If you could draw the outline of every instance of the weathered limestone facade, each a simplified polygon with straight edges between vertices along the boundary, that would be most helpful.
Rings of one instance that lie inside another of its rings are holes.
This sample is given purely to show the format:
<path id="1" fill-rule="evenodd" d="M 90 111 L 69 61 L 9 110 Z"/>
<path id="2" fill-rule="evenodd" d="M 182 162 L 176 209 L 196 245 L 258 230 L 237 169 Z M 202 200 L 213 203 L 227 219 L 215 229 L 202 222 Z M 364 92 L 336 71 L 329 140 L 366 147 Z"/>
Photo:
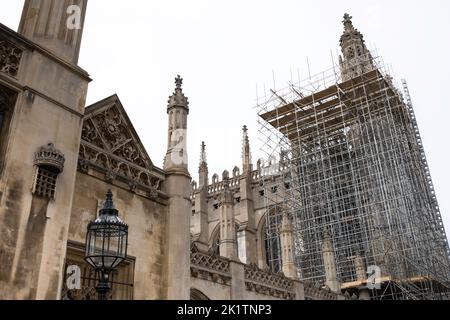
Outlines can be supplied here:
<path id="1" fill-rule="evenodd" d="M 323 299 L 345 299 L 342 295 L 298 281 L 293 259 L 292 227 L 288 216 L 283 220 L 282 241 L 282 272 L 274 273 L 267 268 L 264 239 L 265 205 L 259 182 L 264 178 L 260 161 L 253 171 L 247 128 L 244 128 L 242 174 L 237 166 L 230 175 L 226 170 L 220 182 L 217 174 L 209 184 L 206 156 L 206 145 L 202 145 L 199 184 L 193 183 L 187 168 L 186 135 L 188 128 L 189 102 L 183 92 L 181 76 L 175 79 L 175 92 L 170 96 L 167 108 L 168 122 L 168 147 L 163 168 L 156 167 L 147 153 L 118 97 L 114 95 L 87 107 L 85 102 L 90 79 L 88 73 L 77 65 L 87 4 L 87 0 L 26 0 L 19 29 L 16 33 L 0 23 L 0 262 L 0 299 L 95 299 L 95 277 L 83 259 L 87 223 L 96 219 L 107 191 L 111 190 L 120 216 L 129 226 L 128 258 L 112 276 L 114 287 L 110 298 L 117 299 Z M 72 265 L 81 269 L 81 287 L 73 290 L 67 287 L 68 271 Z M 77 6 L 79 28 L 71 29 L 66 22 L 71 18 L 67 10 L 72 5 Z M 282 190 L 273 193 L 282 196 Z"/>
<path id="2" fill-rule="evenodd" d="M 0 272 L 0 298 L 29 299 L 54 299 L 59 297 L 61 286 L 75 182 L 81 130 L 88 84 L 91 80 L 86 72 L 73 63 L 78 58 L 78 53 L 75 49 L 81 39 L 81 35 L 68 45 L 62 38 L 54 37 L 51 49 L 41 46 L 39 39 L 41 25 L 33 23 L 24 13 L 19 34 L 0 24 L 0 88 L 8 103 L 6 121 L 2 126 L 1 147 L 2 145 L 0 180 L 0 258 L 2 265 Z M 54 197 L 42 197 L 34 189 L 39 167 L 34 163 L 35 153 L 52 142 L 55 148 L 64 156 L 64 167 L 57 177 L 57 189 Z M 48 3 L 52 1 L 26 1 L 25 11 L 29 12 L 37 7 L 42 8 L 39 3 Z M 45 29 L 50 34 L 59 33 L 60 24 L 48 24 Z M 44 11 L 32 14 L 43 22 L 49 17 Z M 86 1 L 79 2 L 84 7 Z"/>

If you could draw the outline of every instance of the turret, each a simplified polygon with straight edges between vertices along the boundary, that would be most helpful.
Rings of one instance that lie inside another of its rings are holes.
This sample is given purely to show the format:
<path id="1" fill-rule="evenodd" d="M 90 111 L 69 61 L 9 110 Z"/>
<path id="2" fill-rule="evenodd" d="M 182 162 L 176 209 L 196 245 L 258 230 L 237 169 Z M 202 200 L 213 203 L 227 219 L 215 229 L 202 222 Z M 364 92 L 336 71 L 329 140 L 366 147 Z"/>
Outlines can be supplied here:
<path id="1" fill-rule="evenodd" d="M 168 148 L 164 163 L 164 169 L 167 171 L 183 173 L 188 175 L 187 150 L 186 151 L 187 141 L 187 119 L 189 112 L 189 104 L 188 99 L 184 94 L 182 89 L 183 79 L 178 75 L 175 81 L 176 87 L 174 93 L 169 98 L 167 110 L 169 123 L 168 128 Z"/>
<path id="2" fill-rule="evenodd" d="M 167 175 L 164 187 L 168 198 L 168 207 L 166 237 L 166 251 L 167 263 L 166 265 L 167 299 L 172 300 L 184 300 L 189 299 L 190 293 L 190 249 L 191 245 L 190 226 L 190 221 L 192 206 L 190 198 L 192 189 L 191 182 L 191 178 L 188 171 L 188 161 L 186 147 L 187 117 L 189 112 L 188 105 L 188 100 L 183 93 L 182 88 L 182 78 L 178 75 L 175 81 L 176 86 L 174 94 L 169 98 L 167 110 L 169 119 L 168 138 L 168 148 L 164 163 L 164 169 Z"/>
<path id="3" fill-rule="evenodd" d="M 229 259 L 236 260 L 238 259 L 237 250 L 236 229 L 235 225 L 234 208 L 234 200 L 232 192 L 230 189 L 230 180 L 228 171 L 224 171 L 223 176 L 223 180 L 224 188 L 221 195 L 220 204 L 220 255 Z"/>
<path id="4" fill-rule="evenodd" d="M 254 207 L 252 184 L 252 173 L 253 169 L 251 161 L 250 143 L 249 140 L 248 130 L 247 126 L 243 126 L 243 133 L 242 155 L 243 169 L 243 173 L 240 177 L 240 204 L 239 206 L 240 210 L 239 215 L 242 223 L 238 235 L 239 257 L 241 261 L 248 264 L 253 263 L 257 264 L 257 253 L 255 212 Z"/>
<path id="5" fill-rule="evenodd" d="M 343 23 L 344 25 L 344 32 L 340 40 L 340 44 L 342 52 L 342 56 L 339 57 L 342 81 L 346 81 L 366 73 L 374 69 L 373 59 L 365 44 L 364 37 L 353 25 L 350 14 L 345 14 Z"/>
<path id="6" fill-rule="evenodd" d="M 209 182 L 208 179 L 208 168 L 206 154 L 206 147 L 205 142 L 202 142 L 201 149 L 200 157 L 199 172 L 199 189 L 202 189 L 203 187 L 207 187 Z"/>
<path id="7" fill-rule="evenodd" d="M 199 174 L 199 186 L 195 193 L 195 201 L 194 212 L 192 216 L 191 227 L 193 235 L 193 240 L 199 250 L 206 252 L 208 251 L 208 239 L 209 233 L 207 200 L 208 192 L 208 168 L 206 156 L 206 145 L 202 141 L 200 157 Z"/>

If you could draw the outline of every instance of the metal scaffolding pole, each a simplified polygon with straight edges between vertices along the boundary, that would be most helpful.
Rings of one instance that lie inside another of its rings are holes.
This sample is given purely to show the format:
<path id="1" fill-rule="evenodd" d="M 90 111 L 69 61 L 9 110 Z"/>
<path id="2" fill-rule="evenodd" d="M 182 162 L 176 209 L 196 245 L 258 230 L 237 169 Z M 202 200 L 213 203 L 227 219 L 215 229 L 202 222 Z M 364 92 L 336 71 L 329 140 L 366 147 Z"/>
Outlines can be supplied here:
<path id="1" fill-rule="evenodd" d="M 407 85 L 403 80 L 403 93 L 395 86 L 393 78 L 386 73 L 381 59 L 367 53 L 367 61 L 357 60 L 361 65 L 374 67 L 350 78 L 342 79 L 337 77 L 336 66 L 306 80 L 277 91 L 272 90 L 270 95 L 258 99 L 258 119 L 263 152 L 273 161 L 265 167 L 274 167 L 273 160 L 281 154 L 282 165 L 272 171 L 273 177 L 262 179 L 266 193 L 267 224 L 273 244 L 281 220 L 280 213 L 287 209 L 294 223 L 296 265 L 302 280 L 323 284 L 326 280 L 323 253 L 324 230 L 328 230 L 331 236 L 337 274 L 342 290 L 357 294 L 362 289 L 369 290 L 371 299 L 450 299 L 450 252 Z M 365 270 L 370 266 L 380 267 L 379 287 L 374 288 L 368 285 L 368 276 L 361 270 L 361 260 Z M 284 188 L 282 197 L 273 196 L 280 187 Z M 279 246 L 270 248 L 274 253 Z"/>

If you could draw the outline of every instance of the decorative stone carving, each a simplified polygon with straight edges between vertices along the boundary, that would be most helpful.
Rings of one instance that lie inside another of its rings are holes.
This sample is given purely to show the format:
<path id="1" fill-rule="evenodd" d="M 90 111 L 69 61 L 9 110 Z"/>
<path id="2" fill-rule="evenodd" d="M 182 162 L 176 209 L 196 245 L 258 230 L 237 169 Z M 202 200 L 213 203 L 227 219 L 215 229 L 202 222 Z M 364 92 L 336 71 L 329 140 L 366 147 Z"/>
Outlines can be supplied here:
<path id="1" fill-rule="evenodd" d="M 110 108 L 85 120 L 82 132 L 82 140 L 90 143 L 100 148 L 105 149 L 115 155 L 131 163 L 144 168 L 151 169 L 151 165 L 150 160 L 146 158 L 143 151 L 133 136 L 128 126 L 127 122 L 123 117 L 118 108 L 114 103 Z"/>
<path id="2" fill-rule="evenodd" d="M 65 159 L 64 155 L 60 151 L 55 148 L 53 143 L 49 143 L 48 145 L 42 147 L 35 153 L 34 164 L 38 166 L 49 166 L 56 169 L 60 172 L 62 172 L 64 168 Z"/>
<path id="3" fill-rule="evenodd" d="M 258 268 L 258 266 L 254 264 L 250 264 L 252 265 L 245 266 L 245 279 L 251 282 L 262 285 L 271 287 L 272 288 L 276 288 L 285 291 L 292 292 L 294 287 L 294 281 L 286 277 L 282 274 L 275 274 L 268 271 L 264 271 Z"/>
<path id="4" fill-rule="evenodd" d="M 230 285 L 231 281 L 230 265 L 230 261 L 224 258 L 210 255 L 206 253 L 200 252 L 194 242 L 191 246 L 191 276 L 216 283 L 224 285 Z"/>
<path id="5" fill-rule="evenodd" d="M 105 174 L 105 178 L 107 182 L 111 182 L 115 180 L 116 176 L 114 173 L 115 172 L 109 171 Z"/>
<path id="6" fill-rule="evenodd" d="M 212 256 L 207 254 L 192 250 L 191 255 L 191 265 L 193 265 L 212 270 L 217 272 L 224 273 L 230 273 L 230 265 L 229 260 L 216 256 Z"/>
<path id="7" fill-rule="evenodd" d="M 20 63 L 23 53 L 23 51 L 12 44 L 4 40 L 0 39 L 0 72 L 8 74 L 9 76 L 16 77 L 18 73 Z"/>
<path id="8" fill-rule="evenodd" d="M 169 110 L 176 107 L 183 107 L 187 109 L 188 111 L 189 103 L 187 98 L 184 94 L 182 90 L 183 79 L 182 79 L 179 74 L 175 80 L 176 86 L 176 87 L 175 91 L 173 95 L 169 97 L 168 106 L 168 110 Z"/>
<path id="9" fill-rule="evenodd" d="M 317 283 L 304 282 L 304 286 L 305 296 L 307 299 L 318 300 L 337 300 L 339 296 L 335 293 L 326 288 L 322 288 L 322 285 Z M 348 299 L 348 297 L 344 296 L 344 297 Z"/>
<path id="10" fill-rule="evenodd" d="M 155 199 L 157 198 L 159 194 L 158 193 L 158 189 L 157 189 L 153 187 L 150 189 L 149 196 L 151 199 Z"/>
<path id="11" fill-rule="evenodd" d="M 161 184 L 164 178 L 161 174 L 154 173 L 151 161 L 146 154 L 144 149 L 135 133 L 118 100 L 111 100 L 111 103 L 101 108 L 96 108 L 95 112 L 90 113 L 88 111 L 83 125 L 82 134 L 82 138 L 79 155 L 80 160 L 79 165 L 79 169 L 83 172 L 88 173 L 87 168 L 91 166 L 105 173 L 105 180 L 110 183 L 116 180 L 124 181 L 132 192 L 139 188 L 143 189 L 150 198 L 156 199 L 159 195 L 161 188 Z"/>

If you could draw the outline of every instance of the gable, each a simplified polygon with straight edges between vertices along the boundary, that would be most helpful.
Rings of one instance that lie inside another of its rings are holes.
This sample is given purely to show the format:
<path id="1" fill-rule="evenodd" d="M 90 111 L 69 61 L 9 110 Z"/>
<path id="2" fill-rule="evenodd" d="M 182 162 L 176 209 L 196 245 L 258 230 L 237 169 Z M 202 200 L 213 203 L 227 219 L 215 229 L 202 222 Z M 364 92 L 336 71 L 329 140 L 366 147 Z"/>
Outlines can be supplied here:
<path id="1" fill-rule="evenodd" d="M 117 96 L 113 96 L 87 108 L 84 120 L 82 132 L 82 140 L 91 144 L 101 149 L 107 153 L 115 155 L 126 161 L 151 171 L 153 167 L 152 161 L 147 154 L 124 109 Z"/>
<path id="2" fill-rule="evenodd" d="M 93 167 L 99 170 L 105 174 L 105 180 L 110 181 L 120 179 L 128 184 L 131 190 L 140 186 L 159 191 L 161 182 L 164 180 L 164 172 L 160 169 L 154 167 L 152 162 L 140 140 L 117 95 L 114 95 L 86 108 L 85 116 L 83 120 L 83 124 L 79 158 L 79 170 L 87 172 L 89 167 Z"/>

